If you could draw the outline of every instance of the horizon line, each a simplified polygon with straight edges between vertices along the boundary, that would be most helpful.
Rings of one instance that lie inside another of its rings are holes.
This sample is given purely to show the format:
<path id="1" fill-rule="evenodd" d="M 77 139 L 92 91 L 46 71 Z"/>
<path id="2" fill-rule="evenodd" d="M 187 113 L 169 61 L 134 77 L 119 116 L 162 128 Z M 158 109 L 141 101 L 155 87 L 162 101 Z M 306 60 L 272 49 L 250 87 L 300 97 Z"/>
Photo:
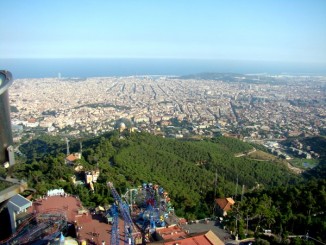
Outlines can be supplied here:
<path id="1" fill-rule="evenodd" d="M 322 65 L 326 65 L 326 61 L 290 61 L 274 60 L 246 59 L 219 58 L 215 58 L 191 57 L 185 58 L 187 57 L 0 57 L 0 60 L 60 60 L 58 59 L 65 60 L 78 60 L 76 59 L 83 60 L 110 60 L 114 59 L 121 60 L 129 60 L 127 59 L 134 60 L 187 60 L 210 61 L 214 61 L 239 62 L 259 62 L 276 63 L 299 64 L 309 64 Z"/>

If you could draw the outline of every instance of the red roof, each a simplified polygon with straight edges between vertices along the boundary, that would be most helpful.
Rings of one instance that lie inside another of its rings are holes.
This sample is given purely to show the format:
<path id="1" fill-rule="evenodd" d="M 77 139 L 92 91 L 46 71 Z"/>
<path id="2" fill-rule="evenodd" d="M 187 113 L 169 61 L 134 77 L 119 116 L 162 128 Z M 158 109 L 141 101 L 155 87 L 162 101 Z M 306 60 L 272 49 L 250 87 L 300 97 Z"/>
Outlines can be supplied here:
<path id="1" fill-rule="evenodd" d="M 33 202 L 33 206 L 29 210 L 30 213 L 36 212 L 37 213 L 49 213 L 53 211 L 55 212 L 59 210 L 65 213 L 67 218 L 69 222 L 73 224 L 77 221 L 77 226 L 83 228 L 78 230 L 78 234 L 79 236 L 77 240 L 81 242 L 83 240 L 87 241 L 87 244 L 92 244 L 92 236 L 94 244 L 101 244 L 102 241 L 105 241 L 105 244 L 110 244 L 112 226 L 103 221 L 103 217 L 99 214 L 92 215 L 91 213 L 86 210 L 86 215 L 84 211 L 81 215 L 77 212 L 82 209 L 83 209 L 82 204 L 79 199 L 72 196 L 60 197 L 62 196 L 51 196 Z M 119 219 L 119 223 L 120 239 L 124 239 L 124 229 L 123 220 Z M 120 245 L 124 244 L 123 241 L 120 241 Z M 94 237 L 94 233 L 96 233 Z"/>
<path id="2" fill-rule="evenodd" d="M 182 245 L 199 245 L 197 244 L 204 245 L 224 245 L 224 241 L 223 243 L 212 231 L 208 231 L 208 232 L 201 233 L 192 235 L 190 235 L 187 237 L 182 239 L 178 239 L 169 241 L 166 241 L 162 244 L 167 245 L 177 245 L 175 244 Z"/>
<path id="3" fill-rule="evenodd" d="M 26 120 L 29 122 L 27 123 L 35 123 L 36 121 L 36 119 L 34 118 L 30 118 Z"/>
<path id="4" fill-rule="evenodd" d="M 173 240 L 181 238 L 186 236 L 186 233 L 181 227 L 177 226 L 171 226 L 169 227 L 157 228 L 156 231 L 164 240 L 174 239 Z"/>
<path id="5" fill-rule="evenodd" d="M 186 224 L 187 222 L 188 221 L 184 218 L 180 218 L 179 220 L 179 224 Z"/>
<path id="6" fill-rule="evenodd" d="M 67 160 L 71 162 L 73 162 L 77 160 L 77 156 L 76 158 L 75 154 L 70 154 L 70 155 L 66 157 L 66 161 Z"/>
<path id="7" fill-rule="evenodd" d="M 171 227 L 158 228 L 157 227 L 156 232 L 162 237 L 164 241 L 161 241 L 155 242 L 152 244 L 171 245 L 199 245 L 197 244 L 204 245 L 221 245 L 225 244 L 211 231 L 209 231 L 193 234 L 189 234 L 182 229 L 181 227 L 177 226 L 169 226 Z"/>
<path id="8" fill-rule="evenodd" d="M 215 199 L 216 204 L 224 211 L 227 211 L 231 210 L 233 204 L 235 203 L 233 199 L 231 198 L 219 198 Z"/>

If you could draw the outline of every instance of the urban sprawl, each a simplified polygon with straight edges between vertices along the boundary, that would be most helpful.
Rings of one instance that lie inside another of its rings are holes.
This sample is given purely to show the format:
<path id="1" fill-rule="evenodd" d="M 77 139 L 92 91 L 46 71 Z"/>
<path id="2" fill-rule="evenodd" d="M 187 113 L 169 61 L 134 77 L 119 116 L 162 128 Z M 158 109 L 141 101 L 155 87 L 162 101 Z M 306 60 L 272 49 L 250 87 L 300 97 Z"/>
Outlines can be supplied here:
<path id="1" fill-rule="evenodd" d="M 318 135 L 326 128 L 326 77 L 320 76 L 256 75 L 242 75 L 230 74 L 220 79 L 203 79 L 199 77 L 189 78 L 166 76 L 98 77 L 81 79 L 69 78 L 17 79 L 10 90 L 11 115 L 15 139 L 18 143 L 23 136 L 32 135 L 38 132 L 46 132 L 50 134 L 64 134 L 72 137 L 87 134 L 97 135 L 122 126 L 130 130 L 146 131 L 168 137 L 182 138 L 193 137 L 210 137 L 221 134 L 232 136 L 273 147 L 276 142 L 291 136 L 306 135 Z"/>

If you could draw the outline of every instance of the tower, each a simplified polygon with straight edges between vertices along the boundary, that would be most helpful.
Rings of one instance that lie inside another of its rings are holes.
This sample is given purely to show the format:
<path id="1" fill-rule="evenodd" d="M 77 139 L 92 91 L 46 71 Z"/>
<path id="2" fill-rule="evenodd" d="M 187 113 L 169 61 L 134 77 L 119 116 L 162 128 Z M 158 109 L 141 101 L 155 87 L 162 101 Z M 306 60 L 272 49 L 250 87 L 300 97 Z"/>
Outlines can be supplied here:
<path id="1" fill-rule="evenodd" d="M 82 142 L 80 142 L 80 153 L 82 156 Z"/>
<path id="2" fill-rule="evenodd" d="M 66 155 L 69 156 L 70 155 L 69 142 L 68 138 L 65 138 L 66 142 L 66 146 L 67 148 L 66 151 L 67 149 Z"/>
<path id="3" fill-rule="evenodd" d="M 11 73 L 8 71 L 0 71 L 0 164 L 6 167 L 13 165 L 15 161 L 14 162 L 13 140 L 11 126 L 10 111 L 9 100 L 8 89 L 11 85 L 13 81 Z"/>
<path id="4" fill-rule="evenodd" d="M 1 70 L 0 73 L 0 164 L 9 169 L 6 179 L 0 178 L 0 184 L 5 183 L 9 185 L 9 187 L 7 187 L 3 190 L 1 190 L 0 199 L 0 213 L 2 225 L 3 228 L 0 229 L 0 238 L 7 237 L 11 234 L 11 229 L 5 229 L 5 227 L 11 227 L 12 213 L 8 213 L 9 207 L 8 209 L 4 209 L 5 206 L 9 205 L 10 201 L 8 203 L 8 200 L 14 197 L 18 193 L 22 192 L 28 187 L 26 182 L 11 178 L 11 170 L 10 166 L 14 165 L 14 153 L 12 132 L 11 128 L 10 111 L 8 89 L 11 85 L 13 81 L 11 73 L 9 71 Z M 6 220 L 5 216 L 10 217 L 10 220 Z"/>

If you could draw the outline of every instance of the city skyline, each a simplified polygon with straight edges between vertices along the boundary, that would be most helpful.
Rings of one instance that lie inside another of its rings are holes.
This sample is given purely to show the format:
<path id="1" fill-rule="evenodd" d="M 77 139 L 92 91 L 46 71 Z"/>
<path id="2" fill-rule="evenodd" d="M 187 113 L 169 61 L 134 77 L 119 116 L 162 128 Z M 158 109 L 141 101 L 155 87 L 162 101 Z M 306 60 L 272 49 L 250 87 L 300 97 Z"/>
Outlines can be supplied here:
<path id="1" fill-rule="evenodd" d="M 202 2 L 192 1 L 162 1 L 158 2 L 138 1 L 107 2 L 103 1 L 61 1 L 44 3 L 36 0 L 25 2 L 15 0 L 2 3 L 4 11 L 0 25 L 3 34 L 0 43 L 0 59 L 13 58 L 148 58 L 227 60 L 276 62 L 317 65 L 326 64 L 326 1 L 253 1 L 249 2 L 235 1 L 206 1 Z"/>

